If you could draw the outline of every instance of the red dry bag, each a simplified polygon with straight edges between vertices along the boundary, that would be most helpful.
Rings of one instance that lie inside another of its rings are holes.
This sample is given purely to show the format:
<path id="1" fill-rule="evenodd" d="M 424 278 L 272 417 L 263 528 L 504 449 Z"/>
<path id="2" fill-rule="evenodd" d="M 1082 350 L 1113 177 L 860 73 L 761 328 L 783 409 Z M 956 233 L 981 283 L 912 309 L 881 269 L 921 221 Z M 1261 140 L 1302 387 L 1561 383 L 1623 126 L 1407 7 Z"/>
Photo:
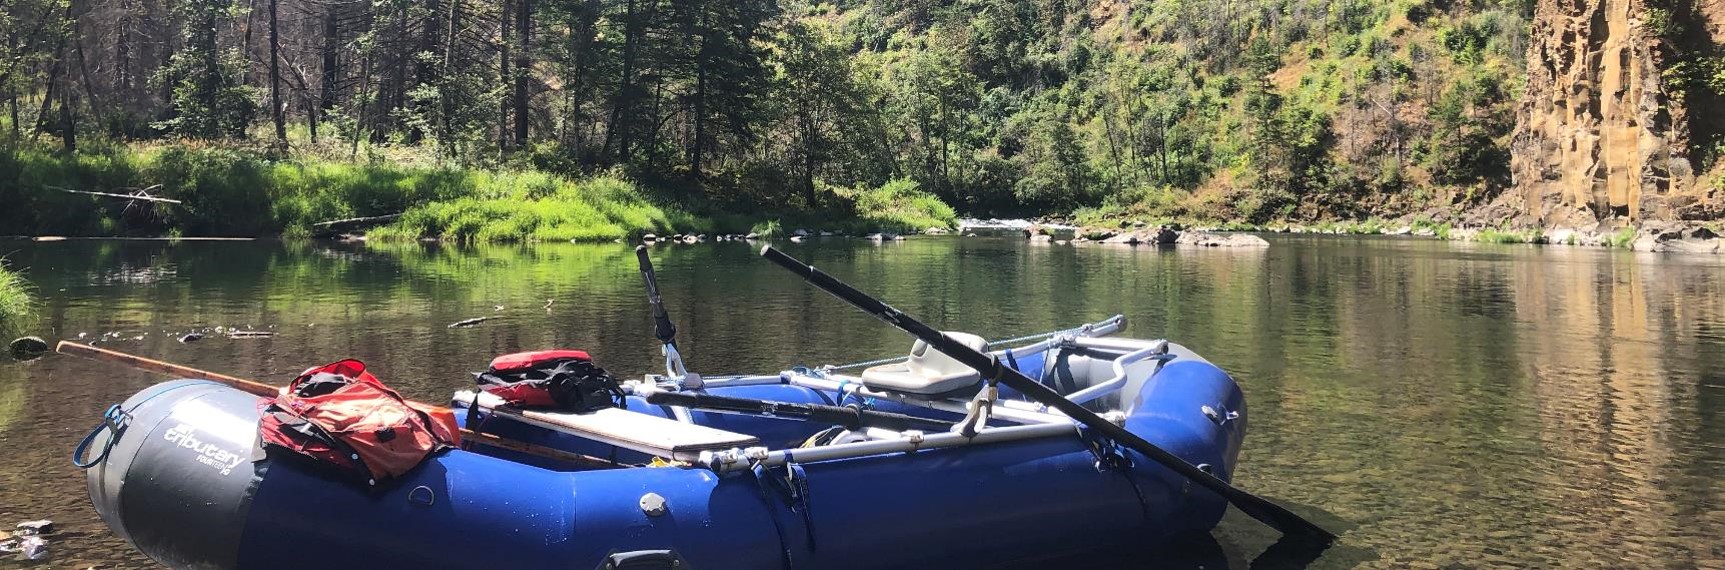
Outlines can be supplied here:
<path id="1" fill-rule="evenodd" d="M 458 427 L 450 410 L 438 408 L 422 409 L 404 400 L 400 395 L 367 372 L 362 362 L 350 359 L 311 369 L 294 380 L 278 397 L 263 401 L 259 433 L 266 447 L 280 448 L 366 476 L 372 484 L 399 476 L 413 469 L 432 453 L 459 444 Z"/>

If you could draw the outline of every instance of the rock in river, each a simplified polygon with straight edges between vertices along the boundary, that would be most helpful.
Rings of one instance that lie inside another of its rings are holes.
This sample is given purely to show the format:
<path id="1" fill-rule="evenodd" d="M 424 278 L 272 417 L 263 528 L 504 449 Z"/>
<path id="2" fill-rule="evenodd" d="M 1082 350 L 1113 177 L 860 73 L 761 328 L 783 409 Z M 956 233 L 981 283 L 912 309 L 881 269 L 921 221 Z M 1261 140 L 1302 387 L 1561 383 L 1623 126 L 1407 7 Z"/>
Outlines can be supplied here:
<path id="1" fill-rule="evenodd" d="M 49 351 L 49 344 L 41 337 L 27 336 L 16 339 L 10 343 L 9 347 L 12 357 L 20 361 L 29 360 L 39 357 Z"/>
<path id="2" fill-rule="evenodd" d="M 1174 242 L 1178 245 L 1184 245 L 1210 247 L 1268 247 L 1269 243 L 1262 238 L 1255 235 L 1240 233 L 1217 233 L 1190 231 L 1180 234 Z"/>

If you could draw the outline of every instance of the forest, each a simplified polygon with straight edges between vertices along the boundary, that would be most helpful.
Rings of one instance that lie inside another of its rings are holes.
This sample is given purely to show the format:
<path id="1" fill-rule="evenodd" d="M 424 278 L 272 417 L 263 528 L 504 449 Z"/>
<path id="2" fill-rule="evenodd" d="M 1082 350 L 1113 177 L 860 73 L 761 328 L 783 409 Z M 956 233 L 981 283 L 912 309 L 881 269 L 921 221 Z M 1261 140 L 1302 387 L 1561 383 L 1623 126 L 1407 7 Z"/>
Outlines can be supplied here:
<path id="1" fill-rule="evenodd" d="M 496 231 L 494 237 L 569 236 L 582 221 L 559 210 L 585 200 L 594 219 L 623 232 L 813 216 L 838 219 L 890 210 L 910 213 L 900 226 L 947 223 L 956 212 L 979 215 L 1143 216 L 1254 223 L 1395 216 L 1482 200 L 1508 185 L 1508 144 L 1532 5 L 1528 0 L 848 0 L 831 3 L 772 0 L 0 0 L 0 97 L 4 97 L 0 199 L 37 207 L 1 215 L 27 231 L 123 233 L 139 227 L 198 233 L 290 233 L 317 219 L 411 211 L 405 234 L 475 236 L 489 223 L 534 209 L 535 226 Z M 103 191 L 144 188 L 188 199 L 185 211 L 143 217 L 45 189 L 51 186 Z M 622 207 L 587 198 L 594 188 L 612 188 Z"/>

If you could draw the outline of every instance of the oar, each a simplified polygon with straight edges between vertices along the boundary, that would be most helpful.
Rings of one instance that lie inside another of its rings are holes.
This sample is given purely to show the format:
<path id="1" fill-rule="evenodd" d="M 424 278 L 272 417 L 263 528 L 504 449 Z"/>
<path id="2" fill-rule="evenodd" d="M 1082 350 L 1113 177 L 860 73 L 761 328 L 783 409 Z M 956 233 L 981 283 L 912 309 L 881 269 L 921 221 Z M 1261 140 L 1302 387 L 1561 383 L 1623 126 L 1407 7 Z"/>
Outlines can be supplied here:
<path id="1" fill-rule="evenodd" d="M 191 378 L 211 380 L 262 397 L 274 397 L 280 394 L 279 388 L 255 381 L 151 359 L 144 357 L 62 340 L 55 349 L 59 353 L 128 366 L 137 369 L 180 378 Z M 459 433 L 465 440 L 490 446 L 541 457 L 585 465 L 616 466 L 610 462 L 549 447 L 507 439 L 462 428 Z M 449 412 L 447 408 L 409 400 L 408 405 L 429 413 Z"/>
<path id="2" fill-rule="evenodd" d="M 1120 426 L 1114 424 L 1010 367 L 1002 366 L 996 358 L 967 346 L 833 277 L 767 245 L 760 251 L 763 257 L 801 276 L 811 284 L 925 342 L 934 348 L 976 370 L 986 378 L 999 381 L 1041 403 L 1057 409 L 1069 417 L 1150 458 L 1156 462 L 1222 496 L 1243 512 L 1285 534 L 1303 536 L 1327 543 L 1334 540 L 1334 535 L 1277 504 L 1237 488 Z"/>
<path id="3" fill-rule="evenodd" d="M 687 372 L 676 345 L 675 338 L 678 329 L 672 322 L 663 304 L 662 297 L 659 292 L 654 269 L 648 255 L 648 248 L 644 245 L 638 245 L 635 249 L 639 267 L 644 281 L 655 324 L 655 337 L 662 343 L 666 357 L 667 374 L 672 377 L 679 378 L 686 376 Z"/>

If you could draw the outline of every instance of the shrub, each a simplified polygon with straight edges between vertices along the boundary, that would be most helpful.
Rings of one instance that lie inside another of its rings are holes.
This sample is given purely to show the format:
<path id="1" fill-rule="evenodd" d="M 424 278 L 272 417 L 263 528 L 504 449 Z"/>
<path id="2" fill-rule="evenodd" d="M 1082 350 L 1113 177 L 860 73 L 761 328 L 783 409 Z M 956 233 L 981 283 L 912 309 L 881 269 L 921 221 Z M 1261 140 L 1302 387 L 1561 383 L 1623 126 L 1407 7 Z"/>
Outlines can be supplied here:
<path id="1" fill-rule="evenodd" d="M 0 260 L 0 341 L 10 340 L 14 336 L 22 334 L 34 317 L 33 301 L 28 285 L 20 274 L 6 267 L 3 260 Z"/>

